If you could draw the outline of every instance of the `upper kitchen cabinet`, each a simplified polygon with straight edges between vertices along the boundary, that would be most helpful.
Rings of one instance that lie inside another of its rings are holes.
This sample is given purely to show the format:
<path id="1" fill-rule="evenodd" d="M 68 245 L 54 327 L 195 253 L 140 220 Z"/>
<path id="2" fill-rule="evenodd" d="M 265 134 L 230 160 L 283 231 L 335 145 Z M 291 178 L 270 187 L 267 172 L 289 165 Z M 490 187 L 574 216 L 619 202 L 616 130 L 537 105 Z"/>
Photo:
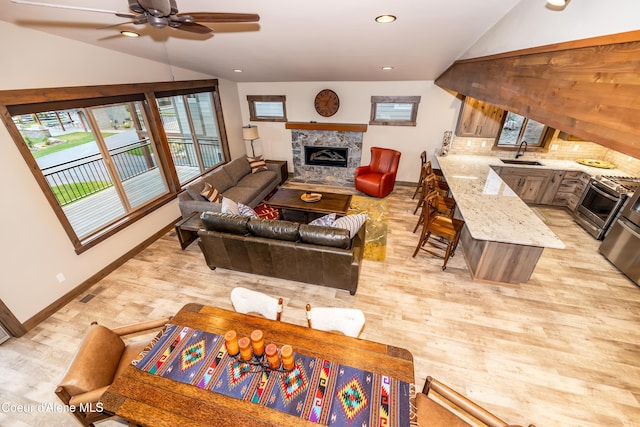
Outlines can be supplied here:
<path id="1" fill-rule="evenodd" d="M 475 137 L 496 138 L 499 132 L 505 111 L 495 106 L 467 96 L 462 104 L 455 132 L 457 136 L 466 137 Z"/>

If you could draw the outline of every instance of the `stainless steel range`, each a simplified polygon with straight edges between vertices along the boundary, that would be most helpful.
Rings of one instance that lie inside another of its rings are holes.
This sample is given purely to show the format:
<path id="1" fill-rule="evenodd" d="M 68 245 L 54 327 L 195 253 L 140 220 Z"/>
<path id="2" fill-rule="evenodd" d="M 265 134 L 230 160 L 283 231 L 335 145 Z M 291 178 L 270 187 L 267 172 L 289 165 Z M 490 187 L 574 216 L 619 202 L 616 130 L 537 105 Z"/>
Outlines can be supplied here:
<path id="1" fill-rule="evenodd" d="M 631 196 L 636 188 L 640 188 L 640 178 L 633 177 L 611 176 L 596 176 L 590 180 L 589 184 L 582 197 L 575 212 L 575 220 L 597 239 L 602 241 L 607 230 L 614 220 L 627 199 Z"/>

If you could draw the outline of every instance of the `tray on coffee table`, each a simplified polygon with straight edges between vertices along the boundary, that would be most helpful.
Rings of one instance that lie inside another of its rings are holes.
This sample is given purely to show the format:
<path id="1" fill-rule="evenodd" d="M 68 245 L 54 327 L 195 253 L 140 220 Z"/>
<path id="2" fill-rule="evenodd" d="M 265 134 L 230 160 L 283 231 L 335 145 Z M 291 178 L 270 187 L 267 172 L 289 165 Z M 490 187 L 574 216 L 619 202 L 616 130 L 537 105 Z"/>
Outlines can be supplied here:
<path id="1" fill-rule="evenodd" d="M 314 191 L 314 193 L 319 193 L 323 196 L 318 201 L 311 203 L 306 202 L 301 199 L 302 195 L 310 191 L 304 190 L 285 188 L 280 188 L 269 200 L 265 202 L 268 206 L 285 210 L 293 210 L 300 211 L 305 213 L 305 220 L 308 219 L 308 213 L 317 213 L 322 214 L 335 213 L 339 215 L 346 215 L 351 202 L 351 195 L 326 192 Z"/>

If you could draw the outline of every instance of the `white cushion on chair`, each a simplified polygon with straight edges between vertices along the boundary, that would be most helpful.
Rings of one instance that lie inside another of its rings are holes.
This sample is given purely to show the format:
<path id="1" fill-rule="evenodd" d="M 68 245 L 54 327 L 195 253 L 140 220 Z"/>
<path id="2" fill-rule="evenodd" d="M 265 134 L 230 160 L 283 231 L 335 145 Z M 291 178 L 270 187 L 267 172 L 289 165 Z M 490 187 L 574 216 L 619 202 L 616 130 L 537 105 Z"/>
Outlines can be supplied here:
<path id="1" fill-rule="evenodd" d="M 363 312 L 358 309 L 323 307 L 312 307 L 307 313 L 308 318 L 311 322 L 312 328 L 327 331 L 337 331 L 351 337 L 357 337 L 365 324 L 365 317 Z"/>
<path id="2" fill-rule="evenodd" d="M 249 313 L 257 313 L 269 319 L 276 320 L 279 314 L 282 310 L 278 299 L 259 292 L 240 287 L 236 287 L 231 292 L 231 300 L 235 310 L 240 313 L 246 314 Z"/>

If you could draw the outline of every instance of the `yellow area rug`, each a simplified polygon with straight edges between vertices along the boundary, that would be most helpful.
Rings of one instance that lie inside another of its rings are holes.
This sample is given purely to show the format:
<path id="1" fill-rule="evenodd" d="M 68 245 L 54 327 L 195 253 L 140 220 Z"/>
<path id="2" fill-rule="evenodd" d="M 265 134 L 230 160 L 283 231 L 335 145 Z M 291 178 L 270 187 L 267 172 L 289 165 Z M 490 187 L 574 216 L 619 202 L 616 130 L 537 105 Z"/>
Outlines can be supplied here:
<path id="1" fill-rule="evenodd" d="M 364 196 L 354 195 L 351 200 L 351 204 L 347 214 L 366 213 L 368 217 L 365 225 L 366 229 L 365 248 L 363 258 L 367 260 L 383 262 L 386 257 L 387 229 L 388 225 L 388 203 L 386 199 L 381 199 Z"/>

